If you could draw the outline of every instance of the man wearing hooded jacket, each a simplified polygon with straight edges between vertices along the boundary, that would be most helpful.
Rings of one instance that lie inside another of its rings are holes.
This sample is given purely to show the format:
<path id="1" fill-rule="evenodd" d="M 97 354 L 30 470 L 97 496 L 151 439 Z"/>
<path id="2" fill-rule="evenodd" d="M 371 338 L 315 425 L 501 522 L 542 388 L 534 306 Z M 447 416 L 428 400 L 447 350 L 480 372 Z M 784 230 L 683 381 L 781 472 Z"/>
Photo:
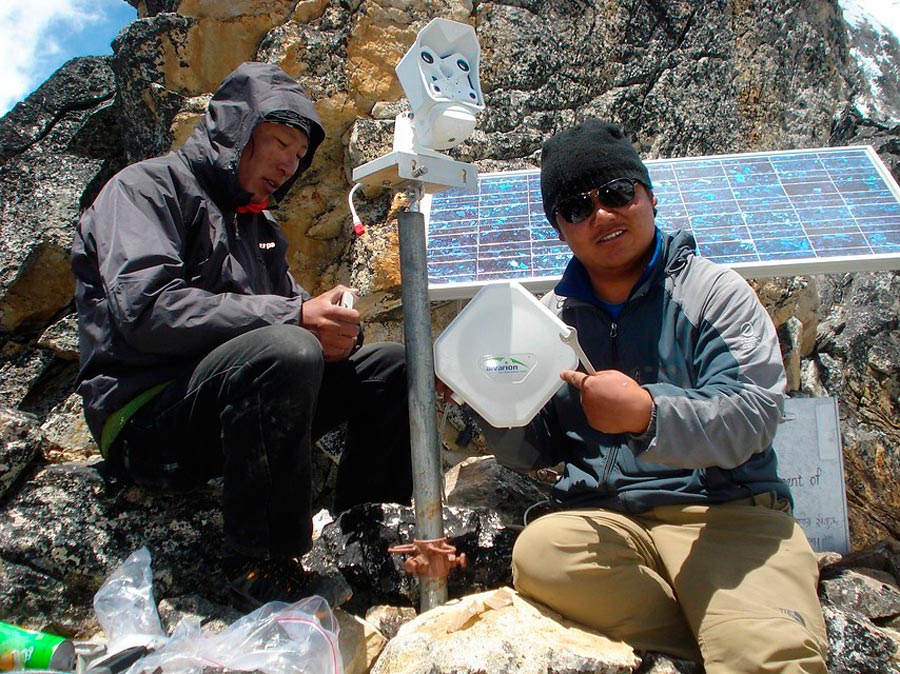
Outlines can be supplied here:
<path id="1" fill-rule="evenodd" d="M 359 312 L 341 305 L 342 285 L 313 298 L 290 276 L 285 255 L 287 242 L 274 218 L 264 210 L 270 198 L 280 200 L 310 163 L 325 134 L 311 100 L 299 84 L 274 65 L 247 62 L 228 75 L 210 101 L 207 114 L 181 150 L 129 166 L 112 178 L 82 217 L 72 248 L 81 353 L 79 384 L 88 424 L 111 468 L 139 484 L 164 488 L 188 488 L 215 476 L 223 476 L 224 567 L 231 580 L 226 589 L 233 602 L 247 610 L 272 599 L 291 601 L 317 590 L 296 559 L 311 545 L 311 493 L 310 456 L 313 439 L 347 419 L 348 441 L 338 470 L 335 509 L 340 511 L 361 502 L 410 502 L 411 480 L 405 363 L 402 346 L 393 343 L 361 347 Z"/>
<path id="2" fill-rule="evenodd" d="M 772 441 L 782 415 L 785 378 L 775 328 L 750 287 L 737 273 L 696 256 L 693 236 L 687 232 L 664 234 L 654 224 L 656 201 L 647 169 L 619 126 L 591 118 L 550 138 L 542 147 L 541 190 L 545 214 L 574 255 L 557 286 L 542 301 L 577 332 L 581 346 L 598 372 L 563 371 L 564 385 L 528 426 L 506 430 L 480 423 L 499 461 L 522 471 L 564 463 L 563 475 L 553 490 L 552 511 L 528 524 L 512 551 L 515 588 L 573 619 L 646 651 L 657 651 L 702 661 L 708 674 L 825 672 L 826 634 L 816 591 L 818 566 L 803 532 L 791 515 L 790 489 L 779 477 Z"/>

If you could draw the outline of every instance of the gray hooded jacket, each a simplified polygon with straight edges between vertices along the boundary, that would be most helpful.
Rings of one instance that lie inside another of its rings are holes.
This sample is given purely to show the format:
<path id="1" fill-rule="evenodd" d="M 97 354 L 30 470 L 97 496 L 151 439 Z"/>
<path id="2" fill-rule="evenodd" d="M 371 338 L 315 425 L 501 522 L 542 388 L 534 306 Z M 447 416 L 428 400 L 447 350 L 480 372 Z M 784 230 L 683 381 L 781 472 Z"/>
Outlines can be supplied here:
<path id="1" fill-rule="evenodd" d="M 554 489 L 555 500 L 566 507 L 603 507 L 634 514 L 666 504 L 722 503 L 768 492 L 789 500 L 789 490 L 777 474 L 777 459 L 771 443 L 783 414 L 785 376 L 774 325 L 750 287 L 736 272 L 695 255 L 692 234 L 662 235 L 660 259 L 647 279 L 634 289 L 617 320 L 592 303 L 550 292 L 542 301 L 564 321 L 577 329 L 581 345 L 597 370 L 616 369 L 632 377 L 652 395 L 658 415 L 644 435 L 602 433 L 589 426 L 576 389 L 566 383 L 532 422 L 523 428 L 497 429 L 481 423 L 489 444 L 501 462 L 520 471 L 565 462 L 565 473 Z"/>
<path id="2" fill-rule="evenodd" d="M 295 173 L 273 196 L 279 201 L 310 163 L 325 134 L 313 104 L 300 85 L 274 65 L 246 62 L 227 77 L 211 100 L 205 117 L 181 150 L 126 167 L 107 183 L 91 207 L 84 212 L 72 246 L 72 263 L 77 282 L 76 292 L 81 360 L 78 392 L 83 396 L 86 418 L 93 435 L 99 439 L 105 419 L 144 391 L 169 380 L 225 341 L 255 328 L 275 324 L 300 324 L 302 302 L 310 296 L 291 277 L 286 260 L 286 239 L 270 214 L 237 214 L 235 209 L 251 198 L 238 184 L 238 163 L 255 127 L 270 113 L 289 111 L 305 119 L 310 126 L 308 150 Z"/>

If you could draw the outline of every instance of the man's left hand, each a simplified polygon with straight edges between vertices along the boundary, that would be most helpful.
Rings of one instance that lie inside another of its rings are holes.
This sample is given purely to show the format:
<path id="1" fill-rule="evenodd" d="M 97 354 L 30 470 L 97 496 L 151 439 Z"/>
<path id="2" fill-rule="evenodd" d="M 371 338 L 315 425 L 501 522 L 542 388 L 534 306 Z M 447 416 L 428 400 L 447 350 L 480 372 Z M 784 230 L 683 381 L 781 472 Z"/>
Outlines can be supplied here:
<path id="1" fill-rule="evenodd" d="M 581 394 L 581 403 L 590 426 L 599 431 L 612 434 L 621 433 L 641 434 L 649 427 L 653 402 L 651 395 L 633 379 L 616 370 L 605 370 L 593 375 L 571 370 L 565 370 L 559 374 L 563 380 L 577 388 Z"/>

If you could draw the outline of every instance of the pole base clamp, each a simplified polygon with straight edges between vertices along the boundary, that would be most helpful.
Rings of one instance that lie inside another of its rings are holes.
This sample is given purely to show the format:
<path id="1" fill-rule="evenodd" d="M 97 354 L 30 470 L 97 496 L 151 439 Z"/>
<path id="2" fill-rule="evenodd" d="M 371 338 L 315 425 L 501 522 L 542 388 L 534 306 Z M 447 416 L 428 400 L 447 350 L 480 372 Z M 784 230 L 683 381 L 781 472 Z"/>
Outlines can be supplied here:
<path id="1" fill-rule="evenodd" d="M 407 573 L 429 578 L 446 578 L 455 566 L 466 568 L 466 557 L 465 553 L 456 554 L 456 548 L 448 543 L 449 538 L 445 537 L 440 539 L 424 540 L 415 540 L 410 544 L 399 545 L 388 548 L 388 552 L 395 554 L 415 555 L 404 560 L 404 567 Z"/>

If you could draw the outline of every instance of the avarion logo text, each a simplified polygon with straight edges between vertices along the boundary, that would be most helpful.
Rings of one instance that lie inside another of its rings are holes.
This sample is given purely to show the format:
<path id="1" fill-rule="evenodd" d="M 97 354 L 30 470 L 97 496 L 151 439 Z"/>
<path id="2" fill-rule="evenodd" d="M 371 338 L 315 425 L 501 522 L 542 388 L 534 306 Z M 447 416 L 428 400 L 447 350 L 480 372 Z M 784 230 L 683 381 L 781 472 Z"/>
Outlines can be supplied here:
<path id="1" fill-rule="evenodd" d="M 518 383 L 525 379 L 534 366 L 536 359 L 534 354 L 528 353 L 518 354 L 491 355 L 482 357 L 482 369 L 488 377 L 510 383 Z"/>

